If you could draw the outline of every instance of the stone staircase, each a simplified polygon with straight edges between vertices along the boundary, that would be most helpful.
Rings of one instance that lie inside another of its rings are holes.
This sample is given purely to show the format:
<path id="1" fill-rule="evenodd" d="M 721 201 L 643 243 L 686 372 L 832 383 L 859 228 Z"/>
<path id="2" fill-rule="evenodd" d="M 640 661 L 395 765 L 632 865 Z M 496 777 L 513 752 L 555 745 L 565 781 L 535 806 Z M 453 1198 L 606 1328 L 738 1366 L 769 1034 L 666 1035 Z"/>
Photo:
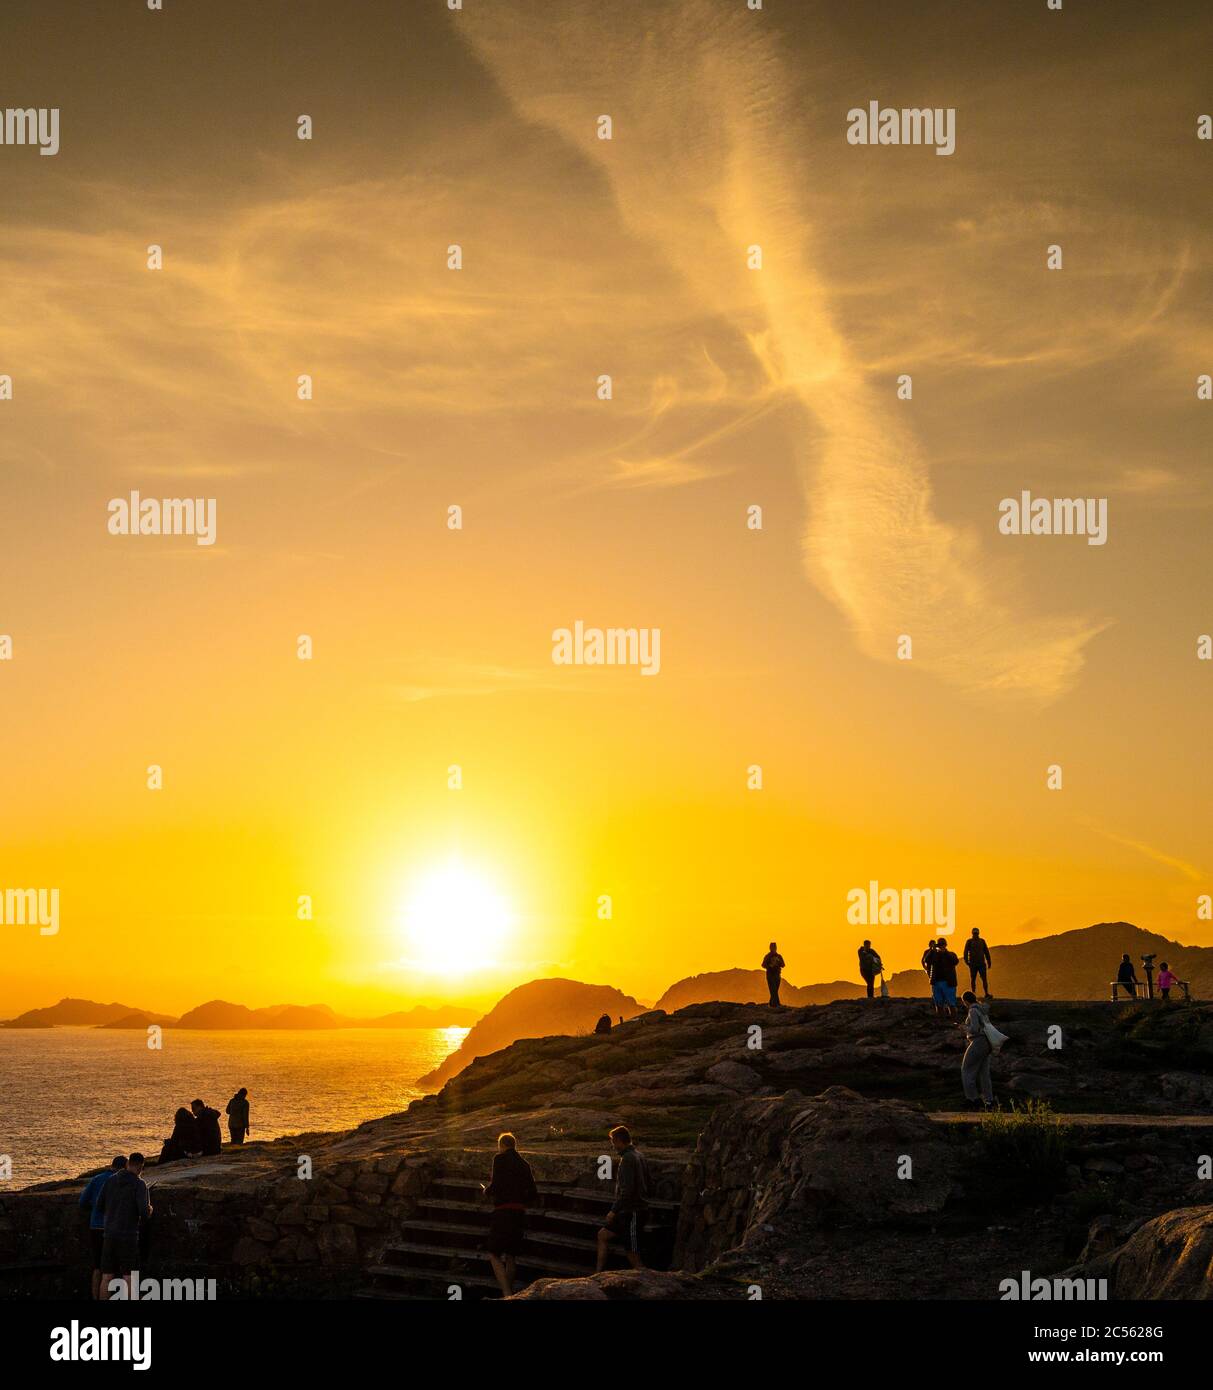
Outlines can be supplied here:
<path id="1" fill-rule="evenodd" d="M 500 1298 L 485 1249 L 491 1212 L 477 1180 L 450 1175 L 433 1178 L 427 1193 L 418 1199 L 416 1212 L 403 1222 L 399 1237 L 384 1249 L 381 1263 L 368 1269 L 369 1284 L 358 1296 L 373 1299 L 414 1300 Z M 582 1277 L 594 1272 L 597 1230 L 602 1226 L 612 1198 L 608 1193 L 570 1184 L 539 1182 L 542 1205 L 528 1213 L 526 1238 L 517 1260 L 517 1290 L 541 1277 Z M 641 1257 L 650 1268 L 667 1269 L 672 1257 L 678 1202 L 650 1198 Z M 623 1254 L 615 1249 L 607 1268 L 627 1268 Z"/>

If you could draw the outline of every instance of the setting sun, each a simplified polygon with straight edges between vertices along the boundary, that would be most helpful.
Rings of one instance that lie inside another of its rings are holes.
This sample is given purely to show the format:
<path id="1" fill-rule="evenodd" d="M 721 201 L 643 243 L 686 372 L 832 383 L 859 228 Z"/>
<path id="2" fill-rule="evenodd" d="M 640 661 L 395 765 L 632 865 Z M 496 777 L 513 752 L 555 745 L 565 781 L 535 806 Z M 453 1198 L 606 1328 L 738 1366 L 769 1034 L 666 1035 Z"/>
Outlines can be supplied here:
<path id="1" fill-rule="evenodd" d="M 480 873 L 455 859 L 425 872 L 410 888 L 403 903 L 402 917 L 408 962 L 416 970 L 436 975 L 453 976 L 469 974 L 499 963 L 499 954 L 509 935 L 515 920 L 508 904 L 495 885 Z"/>

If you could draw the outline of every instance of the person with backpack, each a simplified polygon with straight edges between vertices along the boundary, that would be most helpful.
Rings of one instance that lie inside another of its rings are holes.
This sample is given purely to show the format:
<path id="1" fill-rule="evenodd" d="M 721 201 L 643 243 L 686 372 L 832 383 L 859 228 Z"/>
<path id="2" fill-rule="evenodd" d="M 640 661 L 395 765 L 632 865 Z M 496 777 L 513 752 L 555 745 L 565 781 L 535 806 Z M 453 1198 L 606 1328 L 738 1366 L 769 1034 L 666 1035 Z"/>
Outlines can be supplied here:
<path id="1" fill-rule="evenodd" d="M 988 1035 L 989 1019 L 987 1010 L 979 1004 L 973 991 L 965 991 L 961 997 L 968 1010 L 963 1029 L 968 1042 L 962 1061 L 961 1072 L 962 1086 L 968 1110 L 992 1110 L 994 1106 L 991 1065 L 994 1048 Z M 996 1037 L 995 1041 L 1003 1041 Z"/>
<path id="2" fill-rule="evenodd" d="M 773 1008 L 780 1007 L 779 993 L 781 984 L 781 973 L 785 963 L 783 957 L 778 953 L 776 942 L 772 941 L 769 945 L 769 950 L 762 963 L 762 968 L 765 970 L 769 993 L 769 1006 Z"/>
<path id="3" fill-rule="evenodd" d="M 859 970 L 866 987 L 867 999 L 874 999 L 874 983 L 877 976 L 883 974 L 883 966 L 879 955 L 872 947 L 870 940 L 865 940 L 858 951 Z"/>
<path id="4" fill-rule="evenodd" d="M 969 939 L 964 946 L 963 959 L 970 972 L 970 988 L 975 991 L 977 978 L 981 978 L 984 998 L 989 1001 L 992 997 L 989 991 L 987 972 L 992 960 L 989 948 L 981 936 L 978 928 L 973 928 Z"/>
<path id="5" fill-rule="evenodd" d="M 628 1262 L 633 1269 L 643 1269 L 640 1248 L 650 1184 L 646 1162 L 634 1145 L 628 1128 L 620 1124 L 608 1132 L 617 1156 L 615 1198 L 604 1225 L 598 1232 L 596 1273 L 605 1269 L 611 1241 L 616 1238 L 621 1242 Z"/>
<path id="6" fill-rule="evenodd" d="M 953 1019 L 958 1012 L 956 995 L 958 956 L 947 947 L 946 939 L 940 938 L 936 943 L 936 948 L 931 963 L 932 994 L 937 1014 Z"/>
<path id="7" fill-rule="evenodd" d="M 498 1152 L 493 1159 L 490 1183 L 485 1189 L 485 1196 L 494 1203 L 487 1246 L 491 1266 L 504 1298 L 512 1297 L 516 1273 L 516 1257 L 520 1253 L 525 1236 L 527 1207 L 538 1202 L 539 1195 L 530 1164 L 517 1152 L 517 1140 L 511 1132 L 504 1132 L 498 1138 Z"/>

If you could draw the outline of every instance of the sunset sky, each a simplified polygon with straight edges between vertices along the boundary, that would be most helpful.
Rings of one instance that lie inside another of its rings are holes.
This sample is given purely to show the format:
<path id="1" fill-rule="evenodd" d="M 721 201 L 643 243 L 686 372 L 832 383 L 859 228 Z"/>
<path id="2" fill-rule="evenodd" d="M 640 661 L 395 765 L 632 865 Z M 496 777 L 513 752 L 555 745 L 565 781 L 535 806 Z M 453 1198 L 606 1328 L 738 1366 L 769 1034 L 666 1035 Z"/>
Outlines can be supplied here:
<path id="1" fill-rule="evenodd" d="M 1197 375 L 1213 371 L 1213 143 L 1195 138 L 1209 93 L 1213 14 L 1207 5 L 997 1 L 883 6 L 744 0 L 483 0 L 334 4 L 165 0 L 165 7 L 12 1 L 0 56 L 2 105 L 60 108 L 60 153 L 0 144 L 0 370 L 14 385 L 0 409 L 0 630 L 14 645 L 0 672 L 0 888 L 58 887 L 60 933 L 1 925 L 0 1018 L 69 994 L 177 1013 L 204 1000 L 321 1003 L 363 1014 L 444 997 L 484 1001 L 541 974 L 612 984 L 649 1001 L 683 975 L 757 963 L 775 936 L 794 984 L 856 977 L 855 946 L 870 933 L 891 969 L 918 963 L 924 928 L 849 926 L 846 893 L 858 885 L 955 887 L 959 932 L 980 925 L 992 945 L 1121 918 L 1190 943 L 1213 944 L 1196 899 L 1213 891 L 1213 662 L 1197 660 L 1197 637 L 1213 631 L 1213 401 L 1197 400 Z M 436 972 L 412 950 L 405 920 L 434 873 L 456 860 L 510 917 L 496 950 Z M 847 144 L 847 110 L 869 104 L 956 108 L 956 152 Z M 552 664 L 552 630 L 586 625 L 661 628 L 661 672 Z M 1108 541 L 998 534 L 998 501 L 1021 494 L 1108 499 Z M 217 499 L 218 540 L 108 534 L 107 503 L 131 493 Z"/>

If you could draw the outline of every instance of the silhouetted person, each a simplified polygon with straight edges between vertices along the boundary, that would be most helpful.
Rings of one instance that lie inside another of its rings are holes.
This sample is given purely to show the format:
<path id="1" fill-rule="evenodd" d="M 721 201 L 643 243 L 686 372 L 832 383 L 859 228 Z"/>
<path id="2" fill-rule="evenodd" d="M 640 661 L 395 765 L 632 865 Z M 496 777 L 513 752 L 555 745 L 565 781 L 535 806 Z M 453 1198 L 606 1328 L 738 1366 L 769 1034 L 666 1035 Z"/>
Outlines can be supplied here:
<path id="1" fill-rule="evenodd" d="M 231 1142 L 238 1145 L 243 1144 L 245 1136 L 250 1128 L 247 1088 L 241 1087 L 227 1104 L 226 1111 Z"/>
<path id="2" fill-rule="evenodd" d="M 220 1153 L 222 1143 L 219 1122 L 219 1112 L 213 1108 L 206 1106 L 202 1100 L 196 1098 L 191 1104 L 191 1109 L 197 1122 L 202 1155 L 216 1155 Z"/>
<path id="3" fill-rule="evenodd" d="M 921 963 L 929 982 L 931 977 L 931 959 L 936 949 L 936 944 L 935 940 L 930 940 L 926 949 L 921 958 Z"/>
<path id="4" fill-rule="evenodd" d="M 859 972 L 866 985 L 867 998 L 874 999 L 874 982 L 878 974 L 883 974 L 883 968 L 881 960 L 877 952 L 872 948 L 870 940 L 865 940 L 858 951 Z"/>
<path id="5" fill-rule="evenodd" d="M 129 1154 L 125 1167 L 117 1172 L 101 1187 L 97 1203 L 103 1219 L 101 1298 L 103 1302 L 111 1298 L 110 1283 L 119 1278 L 128 1278 L 128 1294 L 133 1291 L 129 1277 L 138 1263 L 140 1229 L 142 1224 L 150 1220 L 153 1210 L 147 1185 L 140 1176 L 144 1166 L 144 1156 L 138 1152 Z"/>
<path id="6" fill-rule="evenodd" d="M 127 1160 L 124 1154 L 114 1157 L 110 1167 L 97 1173 L 84 1188 L 79 1199 L 79 1206 L 89 1212 L 89 1233 L 92 1262 L 91 1295 L 94 1300 L 100 1300 L 102 1270 L 102 1257 L 104 1238 L 104 1214 L 97 1208 L 101 1190 L 113 1175 L 126 1167 Z"/>
<path id="7" fill-rule="evenodd" d="M 936 949 L 931 962 L 932 995 L 937 1011 L 950 1018 L 955 1016 L 957 1009 L 957 966 L 959 962 L 957 955 L 948 948 L 945 939 L 941 938 L 936 943 Z"/>
<path id="8" fill-rule="evenodd" d="M 640 1254 L 640 1246 L 649 1189 L 647 1164 L 632 1142 L 629 1130 L 622 1124 L 609 1131 L 609 1137 L 617 1154 L 615 1199 L 606 1218 L 606 1224 L 598 1231 L 596 1271 L 601 1272 L 605 1267 L 612 1238 L 620 1241 L 629 1264 L 635 1269 L 644 1269 Z"/>
<path id="9" fill-rule="evenodd" d="M 992 997 L 989 992 L 987 972 L 991 962 L 991 956 L 989 948 L 980 934 L 979 929 L 973 928 L 969 939 L 964 946 L 963 959 L 970 972 L 970 988 L 975 991 L 978 975 L 981 979 L 984 997 L 988 1000 Z"/>
<path id="10" fill-rule="evenodd" d="M 494 1203 L 487 1246 L 491 1266 L 504 1298 L 512 1297 L 516 1272 L 516 1257 L 520 1252 L 525 1236 L 527 1207 L 540 1199 L 530 1166 L 517 1151 L 515 1136 L 507 1131 L 498 1137 L 498 1153 L 494 1156 L 490 1183 L 485 1190 L 486 1197 Z"/>
<path id="11" fill-rule="evenodd" d="M 1130 955 L 1125 953 L 1118 968 L 1117 981 L 1118 985 L 1125 988 L 1131 998 L 1136 998 L 1138 982 Z"/>
<path id="12" fill-rule="evenodd" d="M 991 1070 L 992 1047 L 984 1031 L 989 1016 L 972 991 L 965 991 L 961 997 L 968 1010 L 963 1027 L 968 1043 L 962 1061 L 962 1085 L 968 1109 L 993 1109 L 993 1092 Z"/>
<path id="13" fill-rule="evenodd" d="M 765 971 L 770 996 L 769 1003 L 772 1008 L 780 1006 L 779 994 L 781 985 L 781 973 L 785 963 L 783 957 L 778 953 L 776 942 L 772 941 L 769 946 L 769 950 L 762 963 L 762 967 Z"/>
<path id="14" fill-rule="evenodd" d="M 158 1166 L 200 1154 L 202 1146 L 198 1122 L 188 1108 L 181 1107 L 175 1112 L 173 1132 L 165 1141 L 158 1160 Z"/>
<path id="15" fill-rule="evenodd" d="M 594 1030 L 596 1035 L 609 1034 L 612 1026 L 609 1014 L 603 1014 L 598 1020 Z"/>

